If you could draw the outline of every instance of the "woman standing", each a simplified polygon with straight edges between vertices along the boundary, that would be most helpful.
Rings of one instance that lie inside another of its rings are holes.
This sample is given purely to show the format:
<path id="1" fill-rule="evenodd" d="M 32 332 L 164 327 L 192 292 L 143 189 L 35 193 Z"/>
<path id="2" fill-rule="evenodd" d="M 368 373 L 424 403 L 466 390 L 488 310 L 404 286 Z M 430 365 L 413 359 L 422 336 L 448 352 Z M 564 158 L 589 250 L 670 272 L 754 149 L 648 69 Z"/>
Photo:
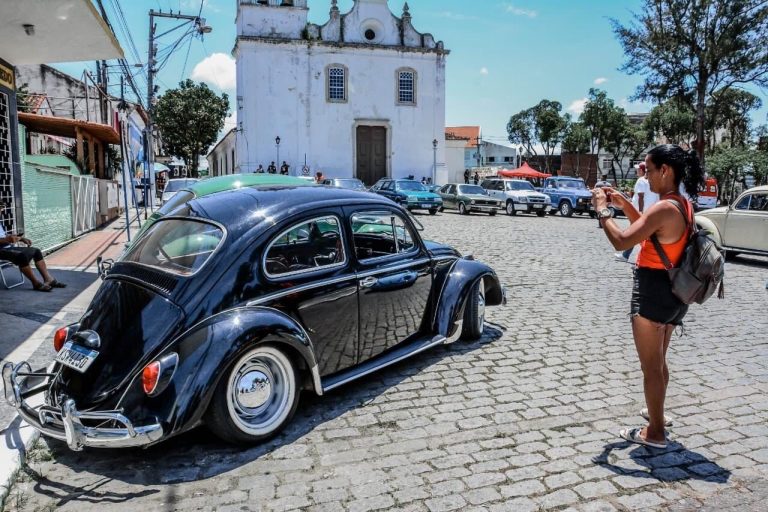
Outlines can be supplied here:
<path id="1" fill-rule="evenodd" d="M 626 197 L 609 187 L 593 189 L 593 202 L 607 237 L 617 251 L 626 250 L 637 244 L 641 245 L 634 274 L 634 283 L 631 302 L 631 319 L 634 340 L 642 368 L 644 393 L 647 407 L 640 414 L 649 421 L 646 427 L 621 430 L 620 434 L 625 440 L 658 448 L 666 448 L 665 425 L 671 425 L 671 421 L 664 416 L 664 404 L 669 378 L 666 355 L 672 333 L 677 325 L 681 325 L 689 307 L 673 295 L 667 271 L 650 238 L 655 236 L 672 264 L 677 266 L 681 259 L 694 218 L 692 204 L 679 194 L 681 186 L 694 201 L 703 182 L 703 173 L 696 152 L 683 150 L 680 146 L 668 144 L 655 147 L 645 156 L 646 175 L 651 191 L 659 195 L 661 200 L 641 214 Z M 622 231 L 612 218 L 608 202 L 623 209 L 631 225 Z"/>

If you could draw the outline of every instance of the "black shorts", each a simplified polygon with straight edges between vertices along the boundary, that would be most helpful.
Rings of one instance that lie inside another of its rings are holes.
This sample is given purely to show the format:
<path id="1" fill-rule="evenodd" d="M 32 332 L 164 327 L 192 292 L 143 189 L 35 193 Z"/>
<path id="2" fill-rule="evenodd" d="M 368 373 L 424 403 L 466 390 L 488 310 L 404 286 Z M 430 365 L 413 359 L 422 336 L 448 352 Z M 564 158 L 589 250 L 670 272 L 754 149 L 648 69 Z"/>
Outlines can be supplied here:
<path id="1" fill-rule="evenodd" d="M 43 259 L 43 255 L 39 249 L 34 247 L 8 247 L 6 248 L 0 248 L 0 260 L 6 260 L 20 267 L 24 267 L 29 266 L 31 260 L 37 262 Z"/>
<path id="2" fill-rule="evenodd" d="M 631 316 L 639 315 L 649 320 L 664 324 L 681 325 L 689 307 L 679 300 L 672 292 L 670 279 L 667 271 L 662 269 L 654 269 L 638 267 L 634 271 L 634 281 L 631 302 Z"/>

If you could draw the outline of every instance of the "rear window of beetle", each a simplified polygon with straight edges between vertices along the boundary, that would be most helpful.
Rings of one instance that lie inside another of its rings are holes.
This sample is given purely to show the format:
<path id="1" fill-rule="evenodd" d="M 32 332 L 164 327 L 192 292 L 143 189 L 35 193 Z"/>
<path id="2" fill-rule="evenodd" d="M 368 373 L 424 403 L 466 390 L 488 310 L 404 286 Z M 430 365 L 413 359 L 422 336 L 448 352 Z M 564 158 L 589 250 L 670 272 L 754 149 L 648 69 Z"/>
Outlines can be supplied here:
<path id="1" fill-rule="evenodd" d="M 207 262 L 220 244 L 224 237 L 224 231 L 217 226 L 206 222 L 178 219 L 158 220 L 148 231 L 123 257 L 121 261 L 138 263 L 158 268 L 165 271 L 179 275 L 186 276 L 193 274 Z"/>

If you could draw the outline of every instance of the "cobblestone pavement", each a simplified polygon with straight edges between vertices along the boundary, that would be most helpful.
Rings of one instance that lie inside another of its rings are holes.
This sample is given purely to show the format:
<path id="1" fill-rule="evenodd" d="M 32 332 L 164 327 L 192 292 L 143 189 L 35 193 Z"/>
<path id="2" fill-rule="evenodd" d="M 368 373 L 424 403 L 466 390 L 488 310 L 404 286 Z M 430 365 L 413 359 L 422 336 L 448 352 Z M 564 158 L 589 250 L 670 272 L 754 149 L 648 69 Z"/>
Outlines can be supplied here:
<path id="1" fill-rule="evenodd" d="M 489 309 L 484 337 L 475 343 L 458 342 L 435 349 L 319 398 L 306 393 L 291 426 L 276 440 L 247 450 L 220 444 L 203 428 L 148 450 L 71 452 L 55 440 L 35 447 L 6 504 L 10 510 L 345 510 L 574 510 L 764 510 L 768 492 L 768 345 L 766 316 L 768 261 L 744 258 L 728 264 L 726 298 L 690 308 L 685 336 L 673 338 L 669 358 L 671 374 L 667 413 L 674 417 L 670 449 L 663 451 L 630 445 L 616 436 L 621 427 L 642 425 L 638 412 L 643 406 L 641 376 L 630 334 L 628 314 L 631 266 L 613 260 L 613 253 L 594 221 L 585 218 L 461 216 L 448 212 L 436 217 L 420 216 L 427 238 L 449 243 L 493 265 L 510 290 L 508 307 Z"/>

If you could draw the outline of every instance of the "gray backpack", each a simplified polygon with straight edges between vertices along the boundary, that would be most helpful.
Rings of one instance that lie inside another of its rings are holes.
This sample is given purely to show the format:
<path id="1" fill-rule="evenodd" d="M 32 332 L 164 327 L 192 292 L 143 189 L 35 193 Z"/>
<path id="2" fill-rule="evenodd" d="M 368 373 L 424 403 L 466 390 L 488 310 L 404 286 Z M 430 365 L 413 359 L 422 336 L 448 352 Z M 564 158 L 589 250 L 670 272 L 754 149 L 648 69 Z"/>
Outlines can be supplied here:
<path id="1" fill-rule="evenodd" d="M 690 228 L 688 240 L 678 267 L 673 266 L 655 234 L 651 236 L 651 240 L 654 245 L 668 272 L 672 286 L 672 293 L 681 301 L 686 304 L 696 303 L 701 304 L 714 294 L 715 290 L 719 289 L 717 298 L 724 299 L 724 288 L 723 284 L 725 259 L 722 251 L 710 236 L 708 230 L 700 230 L 689 216 L 682 205 L 677 200 L 670 200 L 684 216 L 686 222 L 686 226 Z"/>

